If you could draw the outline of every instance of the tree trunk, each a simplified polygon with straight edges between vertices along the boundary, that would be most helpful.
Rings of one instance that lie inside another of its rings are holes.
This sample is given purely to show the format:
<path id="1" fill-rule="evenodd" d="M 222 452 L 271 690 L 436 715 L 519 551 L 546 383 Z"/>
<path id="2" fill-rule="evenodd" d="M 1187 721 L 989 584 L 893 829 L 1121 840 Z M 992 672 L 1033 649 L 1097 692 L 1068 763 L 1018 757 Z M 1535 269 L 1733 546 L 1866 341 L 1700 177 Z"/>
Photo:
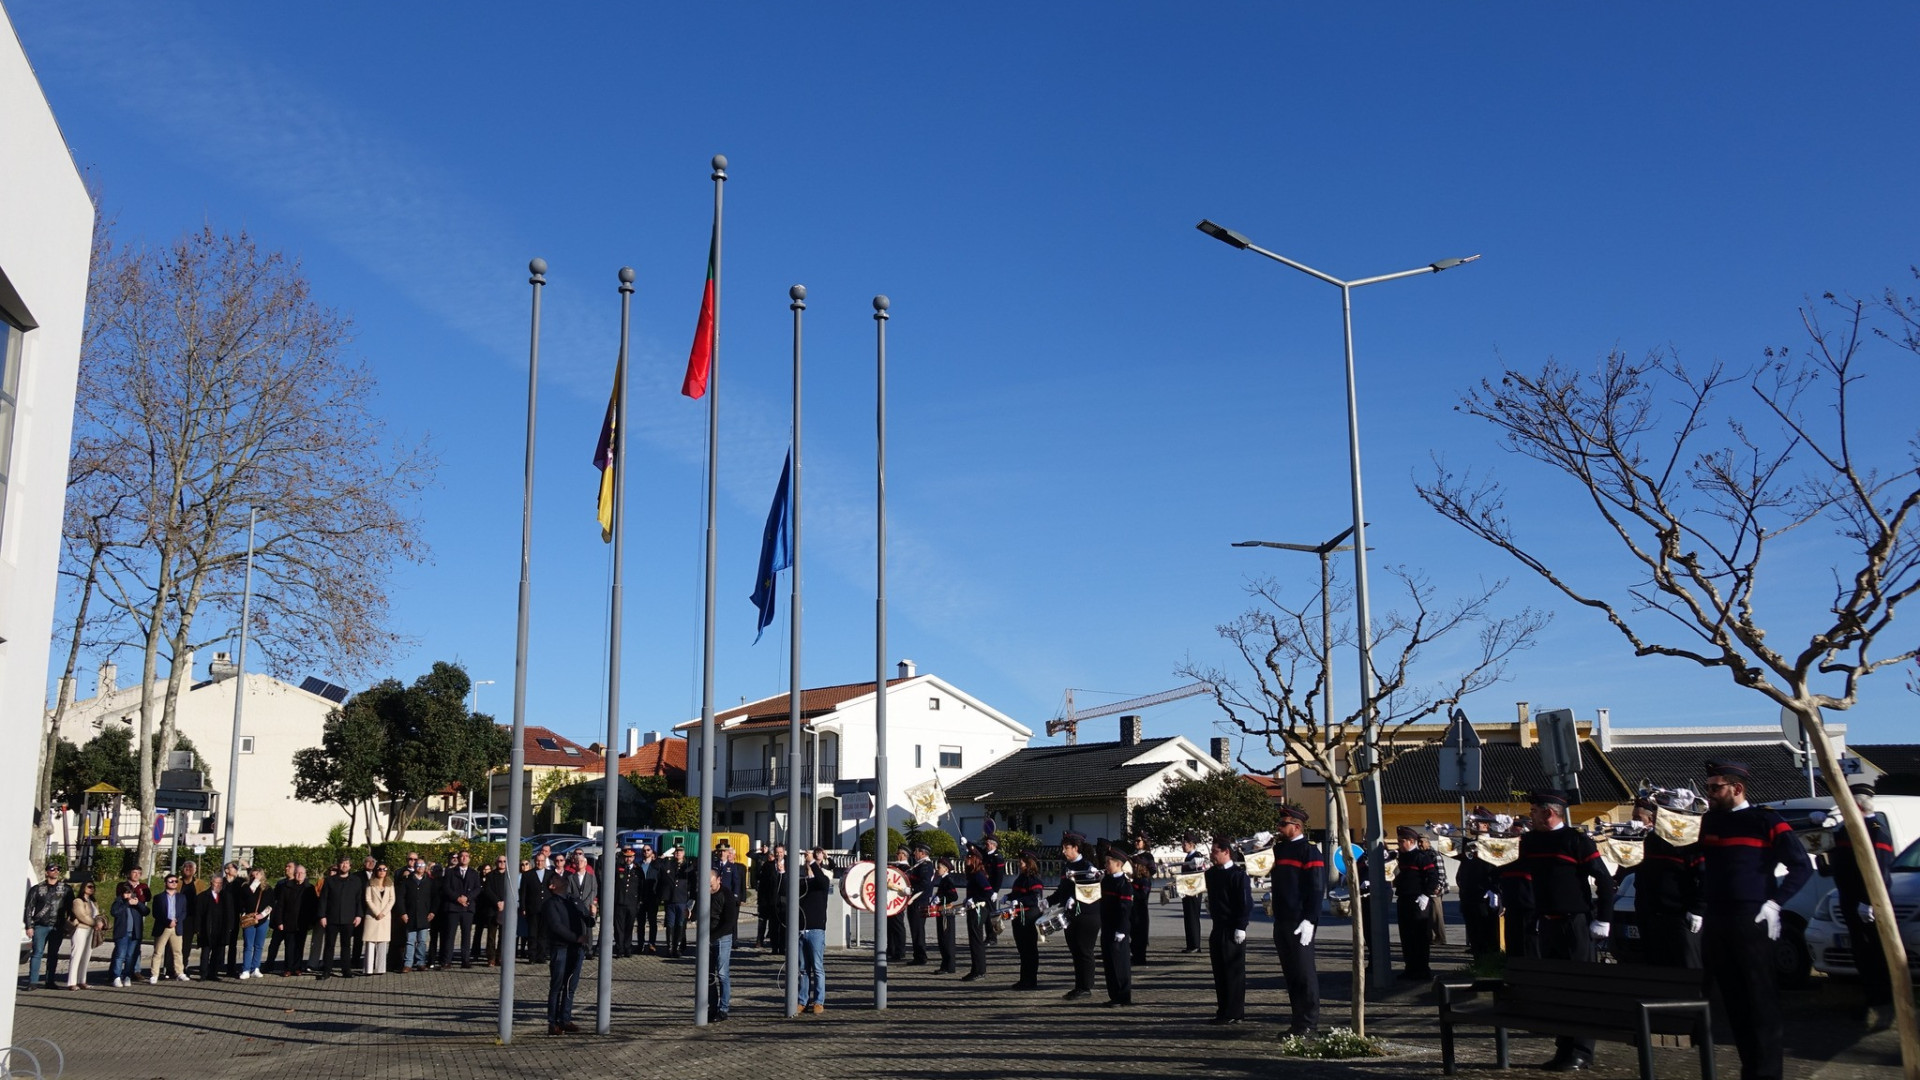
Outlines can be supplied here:
<path id="1" fill-rule="evenodd" d="M 157 675 L 158 650 L 163 633 L 161 620 L 170 597 L 170 588 L 157 589 L 154 602 L 147 612 L 143 653 L 139 716 L 139 734 L 136 749 L 139 766 L 139 799 L 141 832 L 136 851 L 136 860 L 150 878 L 153 873 L 156 852 L 150 828 L 156 814 L 157 775 L 154 768 L 153 741 L 153 688 Z"/>
<path id="2" fill-rule="evenodd" d="M 1867 870 L 1878 865 L 1872 859 L 1873 848 L 1863 814 L 1848 793 L 1847 782 L 1820 718 L 1809 708 L 1796 708 L 1802 728 L 1819 757 L 1829 791 L 1833 794 L 1867 888 L 1879 942 L 1887 960 L 1905 1080 L 1920 1080 L 1920 1027 L 1916 1027 L 1912 983 L 1898 921 L 1883 877 Z M 1865 943 L 1854 942 L 1856 950 Z"/>
<path id="3" fill-rule="evenodd" d="M 1352 989 L 1350 1010 L 1352 1028 L 1357 1035 L 1366 1036 L 1365 1000 L 1366 991 L 1365 906 L 1362 901 L 1360 860 L 1352 859 L 1348 813 L 1347 788 L 1343 785 L 1338 790 L 1333 802 L 1334 849 L 1347 865 L 1346 880 L 1352 913 L 1351 930 L 1352 955 L 1351 968 Z"/>
<path id="4" fill-rule="evenodd" d="M 104 548 L 96 543 L 93 549 L 86 576 L 83 583 L 67 657 L 57 691 L 55 708 L 43 740 L 36 787 L 36 799 L 29 853 L 35 879 L 43 875 L 47 844 L 51 836 L 52 820 L 48 811 L 51 804 L 53 773 L 63 720 L 74 693 L 72 686 L 86 625 L 89 606 L 98 578 L 98 567 Z"/>

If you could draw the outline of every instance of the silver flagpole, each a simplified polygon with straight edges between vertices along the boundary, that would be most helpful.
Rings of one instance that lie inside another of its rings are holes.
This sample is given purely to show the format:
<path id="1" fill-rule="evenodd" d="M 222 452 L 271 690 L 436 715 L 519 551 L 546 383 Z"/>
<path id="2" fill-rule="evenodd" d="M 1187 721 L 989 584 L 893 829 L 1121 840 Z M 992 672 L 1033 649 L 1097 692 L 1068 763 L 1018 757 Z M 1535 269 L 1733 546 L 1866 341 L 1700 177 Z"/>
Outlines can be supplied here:
<path id="1" fill-rule="evenodd" d="M 237 782 L 246 685 L 246 651 L 254 557 L 254 547 L 257 510 L 255 506 L 249 512 L 249 534 L 236 666 L 234 715 L 223 829 L 224 834 L 223 865 L 231 865 L 235 860 L 234 828 L 237 800 Z"/>
<path id="2" fill-rule="evenodd" d="M 789 1017 L 799 1013 L 800 865 L 798 846 L 804 839 L 801 790 L 803 782 L 811 783 L 814 778 L 802 775 L 801 588 L 800 572 L 801 512 L 801 416 L 802 314 L 805 309 L 806 286 L 797 284 L 789 288 L 793 316 L 793 389 L 792 454 L 788 510 L 790 515 L 790 620 L 789 801 L 785 879 L 786 891 L 786 998 Z"/>
<path id="3" fill-rule="evenodd" d="M 712 969 L 710 918 L 712 901 L 708 874 L 712 867 L 714 835 L 713 819 L 714 801 L 715 722 L 714 701 L 716 519 L 717 463 L 717 395 L 720 341 L 721 255 L 723 192 L 728 162 L 724 155 L 715 155 L 711 161 L 714 187 L 714 219 L 712 240 L 713 322 L 707 389 L 709 403 L 705 551 L 705 603 L 703 653 L 701 738 L 700 838 L 695 885 L 697 904 L 695 995 L 695 1025 L 704 1027 L 717 1003 L 709 1000 Z"/>
<path id="4" fill-rule="evenodd" d="M 603 824 L 599 873 L 600 894 L 596 1032 L 608 1035 L 611 1027 L 613 937 L 615 908 L 615 874 L 618 828 L 618 746 L 623 598 L 624 507 L 629 420 L 628 352 L 631 301 L 636 274 L 631 267 L 622 267 L 618 273 L 621 310 L 614 434 L 613 563 L 609 657 L 607 733 L 603 763 L 605 767 Z"/>
<path id="5" fill-rule="evenodd" d="M 890 301 L 880 294 L 872 300 L 877 336 L 876 432 L 877 438 L 876 494 L 877 498 L 876 621 L 875 627 L 876 669 L 875 689 L 876 727 L 874 862 L 875 900 L 875 975 L 874 1000 L 876 1011 L 887 1008 L 887 909 L 890 896 L 886 859 L 891 806 L 887 770 L 886 680 L 887 668 L 886 605 L 886 523 L 885 519 L 886 373 L 885 333 Z"/>
<path id="6" fill-rule="evenodd" d="M 509 871 L 500 935 L 517 934 L 519 881 L 518 863 L 525 798 L 523 790 L 526 681 L 530 609 L 530 562 L 534 476 L 534 450 L 539 354 L 540 303 L 547 265 L 543 259 L 533 258 L 529 264 L 532 304 L 526 446 L 523 491 L 523 511 L 512 728 L 510 747 L 507 852 Z M 503 1045 L 512 1043 L 517 948 L 502 944 L 498 1016 L 498 1039 Z"/>

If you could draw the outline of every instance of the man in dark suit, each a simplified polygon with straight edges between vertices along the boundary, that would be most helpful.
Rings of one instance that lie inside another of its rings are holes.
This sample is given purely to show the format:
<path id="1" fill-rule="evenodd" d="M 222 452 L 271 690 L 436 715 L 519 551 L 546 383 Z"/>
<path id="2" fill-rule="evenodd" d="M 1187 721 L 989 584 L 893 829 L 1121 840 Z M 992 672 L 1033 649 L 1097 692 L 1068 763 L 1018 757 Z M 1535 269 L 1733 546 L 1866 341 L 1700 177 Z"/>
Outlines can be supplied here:
<path id="1" fill-rule="evenodd" d="M 643 875 L 635 863 L 631 850 L 621 850 L 614 872 L 614 917 L 609 927 L 613 936 L 613 954 L 618 957 L 633 955 L 633 925 L 640 900 L 639 881 Z"/>
<path id="2" fill-rule="evenodd" d="M 395 913 L 398 932 L 404 933 L 402 973 L 425 970 L 429 959 L 430 930 L 438 911 L 438 885 L 428 874 L 426 861 L 414 858 L 408 873 L 401 879 Z"/>
<path id="3" fill-rule="evenodd" d="M 569 892 L 564 875 L 550 874 L 547 879 L 548 889 L 540 916 L 545 938 L 552 947 L 548 1007 L 549 1034 L 573 1033 L 579 1030 L 572 1020 L 573 1001 L 583 965 L 585 949 L 591 932 L 591 922 L 578 901 Z"/>
<path id="4" fill-rule="evenodd" d="M 224 974 L 231 976 L 234 956 L 232 944 L 233 931 L 238 925 L 237 894 L 228 893 L 228 881 L 216 875 L 212 880 L 209 890 L 200 897 L 198 916 L 201 945 L 201 977 L 203 981 L 219 981 Z"/>
<path id="5" fill-rule="evenodd" d="M 459 935 L 463 969 L 472 967 L 472 936 L 476 906 L 482 889 L 482 882 L 478 873 L 471 868 L 471 855 L 461 850 L 446 871 L 441 883 L 441 907 L 439 918 L 443 924 L 439 962 L 443 968 L 451 965 L 455 936 Z"/>
<path id="6" fill-rule="evenodd" d="M 546 963 L 549 959 L 549 948 L 543 911 L 546 904 L 552 879 L 557 876 L 547 865 L 547 856 L 536 852 L 531 870 L 521 876 L 519 906 L 526 916 L 528 928 L 528 960 L 532 963 Z"/>
<path id="7" fill-rule="evenodd" d="M 365 892 L 358 875 L 353 872 L 350 860 L 343 856 L 323 884 L 319 899 L 319 924 L 323 934 L 323 939 L 318 979 L 328 978 L 335 945 L 339 946 L 342 977 L 351 977 L 357 974 L 351 960 L 351 937 L 363 920 L 365 912 Z"/>
<path id="8" fill-rule="evenodd" d="M 513 932 L 513 928 L 503 927 L 502 921 L 509 882 L 507 855 L 503 854 L 496 858 L 493 868 L 483 875 L 476 917 L 479 951 L 491 967 L 500 964 L 500 952 L 505 937 Z"/>

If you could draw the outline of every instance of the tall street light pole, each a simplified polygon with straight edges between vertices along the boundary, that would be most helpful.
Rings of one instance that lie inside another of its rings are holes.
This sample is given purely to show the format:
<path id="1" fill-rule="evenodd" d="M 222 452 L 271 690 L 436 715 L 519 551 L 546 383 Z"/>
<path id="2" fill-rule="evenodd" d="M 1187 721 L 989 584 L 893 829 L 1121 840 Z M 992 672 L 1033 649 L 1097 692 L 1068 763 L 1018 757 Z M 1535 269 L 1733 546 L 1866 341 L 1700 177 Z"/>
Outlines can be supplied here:
<path id="1" fill-rule="evenodd" d="M 1373 766 L 1377 759 L 1378 719 L 1373 700 L 1370 610 L 1351 308 L 1351 291 L 1363 286 L 1447 270 L 1478 260 L 1479 255 L 1440 260 L 1422 267 L 1354 280 L 1343 280 L 1253 244 L 1245 235 L 1204 219 L 1196 225 L 1200 231 L 1239 250 L 1251 251 L 1339 288 L 1342 300 L 1355 581 L 1356 623 L 1362 711 L 1362 763 L 1367 772 L 1361 785 L 1367 817 L 1368 874 L 1372 888 L 1371 934 L 1373 979 L 1383 981 L 1392 977 L 1390 943 L 1386 928 L 1387 892 L 1384 870 L 1384 831 L 1381 781 Z"/>
<path id="2" fill-rule="evenodd" d="M 257 523 L 257 508 L 251 508 L 249 514 L 249 531 L 241 617 L 234 679 L 235 693 L 234 714 L 223 828 L 223 866 L 235 862 L 234 830 L 237 800 L 237 774 L 239 763 L 245 694 L 247 632 L 250 615 L 251 584 L 253 573 L 255 531 Z"/>
<path id="3" fill-rule="evenodd" d="M 469 714 L 477 714 L 477 707 L 478 687 L 485 685 L 494 685 L 496 680 L 473 680 L 470 685 L 470 697 Z M 468 792 L 468 834 L 471 839 L 473 826 L 472 818 L 476 810 L 476 803 L 477 795 L 469 785 Z M 491 784 L 489 780 L 489 793 L 488 808 L 491 813 Z M 483 834 L 483 838 L 490 839 L 490 832 Z"/>

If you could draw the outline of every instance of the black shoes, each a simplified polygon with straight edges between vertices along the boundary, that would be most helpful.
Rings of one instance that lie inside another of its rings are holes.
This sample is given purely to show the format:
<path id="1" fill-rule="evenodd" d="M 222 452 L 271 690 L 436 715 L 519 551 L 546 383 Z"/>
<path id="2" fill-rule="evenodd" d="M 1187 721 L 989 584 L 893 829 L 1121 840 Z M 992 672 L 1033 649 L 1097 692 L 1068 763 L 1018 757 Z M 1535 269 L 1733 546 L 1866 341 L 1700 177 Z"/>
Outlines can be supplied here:
<path id="1" fill-rule="evenodd" d="M 1038 989 L 1038 983 L 1033 981 L 1021 980 L 1012 985 L 1009 989 L 1017 991 L 1030 990 Z"/>
<path id="2" fill-rule="evenodd" d="M 1309 1026 L 1296 1026 L 1289 1029 L 1288 1036 L 1297 1036 L 1307 1038 L 1313 1038 L 1317 1036 L 1317 1028 Z"/>
<path id="3" fill-rule="evenodd" d="M 1573 1055 L 1556 1055 L 1555 1057 L 1539 1066 L 1542 1070 L 1552 1072 L 1575 1072 L 1590 1069 L 1592 1064 L 1591 1059 Z"/>
<path id="4" fill-rule="evenodd" d="M 1075 987 L 1064 995 L 1062 1000 L 1077 1000 L 1091 996 L 1091 991 Z"/>
<path id="5" fill-rule="evenodd" d="M 983 977 L 983 974 L 970 972 L 968 974 L 962 977 L 960 981 L 965 982 L 975 981 Z"/>

